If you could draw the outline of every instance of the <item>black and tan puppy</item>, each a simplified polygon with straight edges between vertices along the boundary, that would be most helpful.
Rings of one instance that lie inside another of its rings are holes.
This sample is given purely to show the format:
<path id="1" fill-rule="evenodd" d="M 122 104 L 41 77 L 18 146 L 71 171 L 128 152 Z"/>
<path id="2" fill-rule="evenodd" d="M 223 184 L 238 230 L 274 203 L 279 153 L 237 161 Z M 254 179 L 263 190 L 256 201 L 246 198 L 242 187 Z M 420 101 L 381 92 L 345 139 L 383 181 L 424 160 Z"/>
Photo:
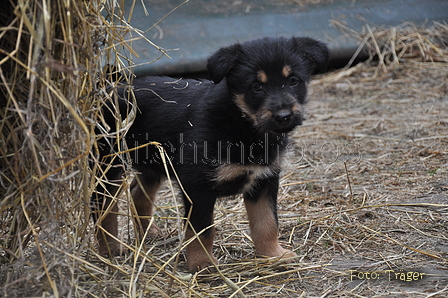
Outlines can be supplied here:
<path id="1" fill-rule="evenodd" d="M 135 79 L 132 87 L 137 101 L 136 118 L 126 134 L 127 148 L 135 148 L 155 140 L 162 144 L 188 197 L 184 195 L 185 213 L 188 218 L 186 240 L 198 234 L 206 253 L 197 239 L 187 246 L 187 266 L 191 273 L 217 262 L 212 253 L 212 248 L 215 231 L 213 224 L 213 210 L 216 199 L 243 193 L 253 241 L 258 255 L 272 257 L 292 257 L 294 253 L 281 247 L 278 241 L 277 196 L 279 184 L 280 160 L 288 142 L 287 133 L 303 122 L 303 106 L 306 101 L 307 83 L 314 72 L 325 70 L 329 59 L 328 49 L 324 44 L 310 38 L 279 38 L 259 39 L 222 48 L 209 58 L 207 67 L 212 80 L 178 80 L 167 77 L 143 77 Z M 165 166 L 157 148 L 153 146 L 144 146 L 130 153 L 137 176 L 130 188 L 143 230 L 147 228 L 157 190 L 166 176 Z M 119 249 L 118 242 L 107 234 L 117 235 L 117 207 L 109 198 L 117 192 L 116 181 L 122 179 L 123 167 L 119 165 L 121 157 L 110 158 L 112 139 L 109 135 L 100 141 L 100 157 L 109 156 L 106 160 L 114 159 L 106 174 L 107 182 L 98 187 L 93 197 L 94 202 L 102 204 L 101 209 L 110 211 L 101 221 L 101 226 L 109 233 L 97 232 L 101 253 L 116 253 Z M 131 108 L 129 87 L 117 89 L 119 95 L 120 117 L 111 112 L 110 106 L 104 110 L 106 120 L 112 128 L 129 114 Z M 115 146 L 113 150 L 124 150 Z M 157 228 L 153 227 L 151 232 L 156 232 Z"/>

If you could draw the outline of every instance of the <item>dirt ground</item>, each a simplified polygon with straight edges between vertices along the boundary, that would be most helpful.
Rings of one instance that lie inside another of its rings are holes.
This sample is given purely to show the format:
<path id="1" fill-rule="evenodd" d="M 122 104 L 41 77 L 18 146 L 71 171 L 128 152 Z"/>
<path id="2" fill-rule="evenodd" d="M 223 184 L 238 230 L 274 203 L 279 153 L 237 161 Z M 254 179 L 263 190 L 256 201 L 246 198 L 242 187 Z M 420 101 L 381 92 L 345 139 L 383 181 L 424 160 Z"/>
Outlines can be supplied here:
<path id="1" fill-rule="evenodd" d="M 440 297 L 447 295 L 446 288 L 448 282 L 447 259 L 448 147 L 448 72 L 446 66 L 410 62 L 402 65 L 380 77 L 374 77 L 374 69 L 359 65 L 352 74 L 333 82 L 325 83 L 326 77 L 321 78 L 321 84 L 316 84 L 309 106 L 310 117 L 306 124 L 295 132 L 294 138 L 301 146 L 303 159 L 290 165 L 291 175 L 284 184 L 290 194 L 285 197 L 283 206 L 300 201 L 296 208 L 303 224 L 285 222 L 295 228 L 295 234 L 289 239 L 297 239 L 303 259 L 315 264 L 331 264 L 320 272 L 320 285 L 302 289 L 310 295 L 320 296 L 359 295 L 367 297 L 380 296 L 425 296 L 442 290 Z M 402 272 L 420 272 L 424 278 L 417 280 L 413 278 L 402 280 Z M 365 275 L 358 272 L 371 273 L 371 280 Z M 394 275 L 382 271 L 393 270 Z"/>

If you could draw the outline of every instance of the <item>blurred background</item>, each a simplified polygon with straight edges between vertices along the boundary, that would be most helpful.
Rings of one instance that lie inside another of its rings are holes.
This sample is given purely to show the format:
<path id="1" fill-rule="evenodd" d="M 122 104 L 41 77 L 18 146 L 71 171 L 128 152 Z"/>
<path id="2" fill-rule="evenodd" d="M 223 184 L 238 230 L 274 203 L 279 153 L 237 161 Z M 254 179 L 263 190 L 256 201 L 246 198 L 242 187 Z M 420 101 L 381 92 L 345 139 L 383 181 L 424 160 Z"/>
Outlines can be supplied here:
<path id="1" fill-rule="evenodd" d="M 140 56 L 134 59 L 136 74 L 169 75 L 181 75 L 204 72 L 207 58 L 220 47 L 241 41 L 268 36 L 306 36 L 316 38 L 330 45 L 333 67 L 344 66 L 357 50 L 361 42 L 348 34 L 351 31 L 362 31 L 363 25 L 376 26 L 394 26 L 407 22 L 412 22 L 418 26 L 433 21 L 442 21 L 448 19 L 448 1 L 434 0 L 314 0 L 260 0 L 256 1 L 244 0 L 206 0 L 194 1 L 172 0 L 152 0 L 141 2 L 126 1 L 126 12 L 135 6 L 129 24 L 144 31 L 143 35 L 165 51 L 171 58 L 165 57 L 158 48 L 149 46 L 145 39 L 140 38 L 132 43 L 133 50 Z M 367 57 L 366 53 L 361 51 L 358 58 L 363 59 Z M 154 63 L 148 63 L 157 59 L 161 59 Z"/>

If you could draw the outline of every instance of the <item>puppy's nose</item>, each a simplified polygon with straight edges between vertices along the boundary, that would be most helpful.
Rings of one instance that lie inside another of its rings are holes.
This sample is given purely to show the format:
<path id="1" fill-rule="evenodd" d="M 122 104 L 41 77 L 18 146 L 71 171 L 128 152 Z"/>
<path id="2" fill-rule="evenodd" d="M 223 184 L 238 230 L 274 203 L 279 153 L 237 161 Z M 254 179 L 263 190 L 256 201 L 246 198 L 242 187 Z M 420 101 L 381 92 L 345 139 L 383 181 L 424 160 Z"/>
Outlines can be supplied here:
<path id="1" fill-rule="evenodd" d="M 282 109 L 274 114 L 274 119 L 276 123 L 280 126 L 286 126 L 291 122 L 292 116 L 292 111 L 284 109 Z"/>

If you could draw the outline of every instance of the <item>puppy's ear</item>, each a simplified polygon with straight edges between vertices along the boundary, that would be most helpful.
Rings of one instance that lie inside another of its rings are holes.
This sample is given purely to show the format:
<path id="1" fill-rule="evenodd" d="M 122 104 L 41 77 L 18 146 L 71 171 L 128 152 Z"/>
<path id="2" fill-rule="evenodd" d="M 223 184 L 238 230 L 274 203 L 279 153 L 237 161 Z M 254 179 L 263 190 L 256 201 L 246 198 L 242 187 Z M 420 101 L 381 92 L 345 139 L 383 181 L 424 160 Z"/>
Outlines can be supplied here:
<path id="1" fill-rule="evenodd" d="M 327 69 L 329 61 L 329 51 L 327 45 L 311 38 L 305 37 L 300 38 L 296 37 L 294 38 L 295 46 L 299 48 L 297 49 L 304 54 L 304 57 L 307 61 L 309 66 L 309 70 L 311 74 L 323 72 Z"/>
<path id="2" fill-rule="evenodd" d="M 224 78 L 234 66 L 238 58 L 238 54 L 240 50 L 240 44 L 236 44 L 231 46 L 222 48 L 220 49 L 209 58 L 207 64 L 208 73 L 215 84 L 221 82 Z"/>

